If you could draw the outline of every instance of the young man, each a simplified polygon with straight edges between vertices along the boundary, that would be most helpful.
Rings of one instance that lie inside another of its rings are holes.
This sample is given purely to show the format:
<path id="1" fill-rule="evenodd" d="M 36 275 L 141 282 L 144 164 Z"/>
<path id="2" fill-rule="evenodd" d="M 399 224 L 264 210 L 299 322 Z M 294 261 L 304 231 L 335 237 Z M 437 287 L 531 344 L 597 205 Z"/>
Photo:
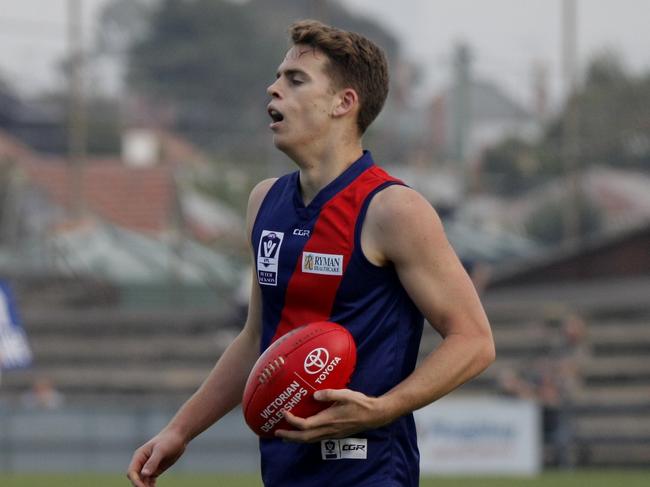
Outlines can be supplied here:
<path id="1" fill-rule="evenodd" d="M 159 434 L 135 452 L 127 474 L 135 487 L 154 486 L 156 478 L 179 458 L 188 442 L 240 403 L 246 379 L 259 353 L 286 332 L 305 323 L 328 319 L 349 328 L 357 343 L 357 365 L 349 389 L 320 391 L 316 398 L 334 403 L 329 409 L 307 419 L 284 413 L 294 430 L 277 432 L 277 439 L 261 440 L 262 474 L 265 486 L 418 486 L 419 462 L 412 411 L 429 404 L 481 372 L 493 361 L 495 352 L 490 327 L 471 281 L 448 243 L 436 213 L 421 196 L 374 165 L 371 155 L 362 149 L 361 136 L 381 110 L 388 91 L 388 71 L 384 53 L 366 38 L 312 21 L 294 23 L 290 30 L 293 44 L 278 69 L 276 81 L 267 89 L 271 99 L 268 108 L 275 145 L 293 160 L 300 170 L 275 180 L 262 181 L 251 193 L 247 217 L 255 270 L 248 315 L 244 329 L 224 353 L 204 383 Z M 424 316 L 443 337 L 442 343 L 415 369 Z M 327 258 L 328 266 L 320 268 L 308 264 L 318 257 Z"/>

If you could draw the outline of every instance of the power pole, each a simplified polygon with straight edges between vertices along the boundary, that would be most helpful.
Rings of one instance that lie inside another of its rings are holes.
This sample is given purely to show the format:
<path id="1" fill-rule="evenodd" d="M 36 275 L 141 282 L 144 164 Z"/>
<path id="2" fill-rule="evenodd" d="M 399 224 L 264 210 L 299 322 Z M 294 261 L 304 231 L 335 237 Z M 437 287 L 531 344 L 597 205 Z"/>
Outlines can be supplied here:
<path id="1" fill-rule="evenodd" d="M 562 55 L 565 107 L 562 130 L 562 146 L 561 150 L 566 184 L 567 182 L 565 205 L 563 213 L 564 242 L 577 242 L 580 237 L 581 209 L 582 205 L 580 188 L 579 145 L 579 117 L 576 97 L 577 89 L 577 0 L 562 0 Z"/>
<path id="2" fill-rule="evenodd" d="M 83 167 L 86 156 L 86 116 L 83 79 L 83 49 L 81 0 L 67 0 L 68 54 L 70 65 L 70 71 L 68 79 L 69 87 L 68 143 L 68 205 L 71 215 L 74 220 L 80 219 L 84 211 L 83 196 Z"/>
<path id="3" fill-rule="evenodd" d="M 453 114 L 452 143 L 452 156 L 455 161 L 462 164 L 463 177 L 468 177 L 467 173 L 468 169 L 467 164 L 468 148 L 471 119 L 471 76 L 470 71 L 471 55 L 470 48 L 464 42 L 455 47 L 453 67 L 454 71 L 454 84 L 452 90 L 452 110 Z"/>

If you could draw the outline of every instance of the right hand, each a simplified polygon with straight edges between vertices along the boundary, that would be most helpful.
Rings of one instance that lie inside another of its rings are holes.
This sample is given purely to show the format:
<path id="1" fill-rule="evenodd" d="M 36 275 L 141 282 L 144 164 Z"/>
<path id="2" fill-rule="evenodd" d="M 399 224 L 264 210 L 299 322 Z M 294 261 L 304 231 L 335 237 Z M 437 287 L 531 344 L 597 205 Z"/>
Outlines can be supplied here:
<path id="1" fill-rule="evenodd" d="M 172 431 L 164 430 L 157 435 L 134 452 L 131 462 L 128 468 L 127 476 L 134 487 L 155 487 L 157 478 L 178 460 L 185 450 L 187 444 L 182 436 Z"/>

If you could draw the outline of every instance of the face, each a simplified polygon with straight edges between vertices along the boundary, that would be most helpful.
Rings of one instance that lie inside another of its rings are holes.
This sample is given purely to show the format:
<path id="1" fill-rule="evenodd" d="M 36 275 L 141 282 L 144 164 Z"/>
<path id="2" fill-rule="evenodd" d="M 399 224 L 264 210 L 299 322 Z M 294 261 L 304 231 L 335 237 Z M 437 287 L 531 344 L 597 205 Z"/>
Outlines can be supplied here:
<path id="1" fill-rule="evenodd" d="M 325 141 L 332 128 L 333 114 L 338 100 L 336 92 L 332 88 L 331 81 L 325 70 L 328 60 L 325 54 L 309 46 L 295 45 L 287 53 L 283 61 L 278 68 L 275 82 L 268 87 L 267 92 L 272 98 L 268 106 L 268 112 L 271 119 L 270 129 L 274 132 L 274 144 L 281 150 L 287 153 L 294 153 L 304 147 L 317 147 L 319 142 Z"/>

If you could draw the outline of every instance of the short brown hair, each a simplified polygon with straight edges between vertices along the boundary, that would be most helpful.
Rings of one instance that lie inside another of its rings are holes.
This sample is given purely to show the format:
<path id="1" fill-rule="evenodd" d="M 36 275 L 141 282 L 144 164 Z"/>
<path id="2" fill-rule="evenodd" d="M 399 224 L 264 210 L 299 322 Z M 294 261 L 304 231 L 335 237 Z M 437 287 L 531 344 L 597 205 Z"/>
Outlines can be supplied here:
<path id="1" fill-rule="evenodd" d="M 327 55 L 329 59 L 328 74 L 337 88 L 351 86 L 359 95 L 360 109 L 358 114 L 357 125 L 361 136 L 381 111 L 388 93 L 389 82 L 388 65 L 386 57 L 382 49 L 366 38 L 356 33 L 342 30 L 314 20 L 303 20 L 290 25 L 289 32 L 293 43 L 308 45 L 318 49 Z"/>

